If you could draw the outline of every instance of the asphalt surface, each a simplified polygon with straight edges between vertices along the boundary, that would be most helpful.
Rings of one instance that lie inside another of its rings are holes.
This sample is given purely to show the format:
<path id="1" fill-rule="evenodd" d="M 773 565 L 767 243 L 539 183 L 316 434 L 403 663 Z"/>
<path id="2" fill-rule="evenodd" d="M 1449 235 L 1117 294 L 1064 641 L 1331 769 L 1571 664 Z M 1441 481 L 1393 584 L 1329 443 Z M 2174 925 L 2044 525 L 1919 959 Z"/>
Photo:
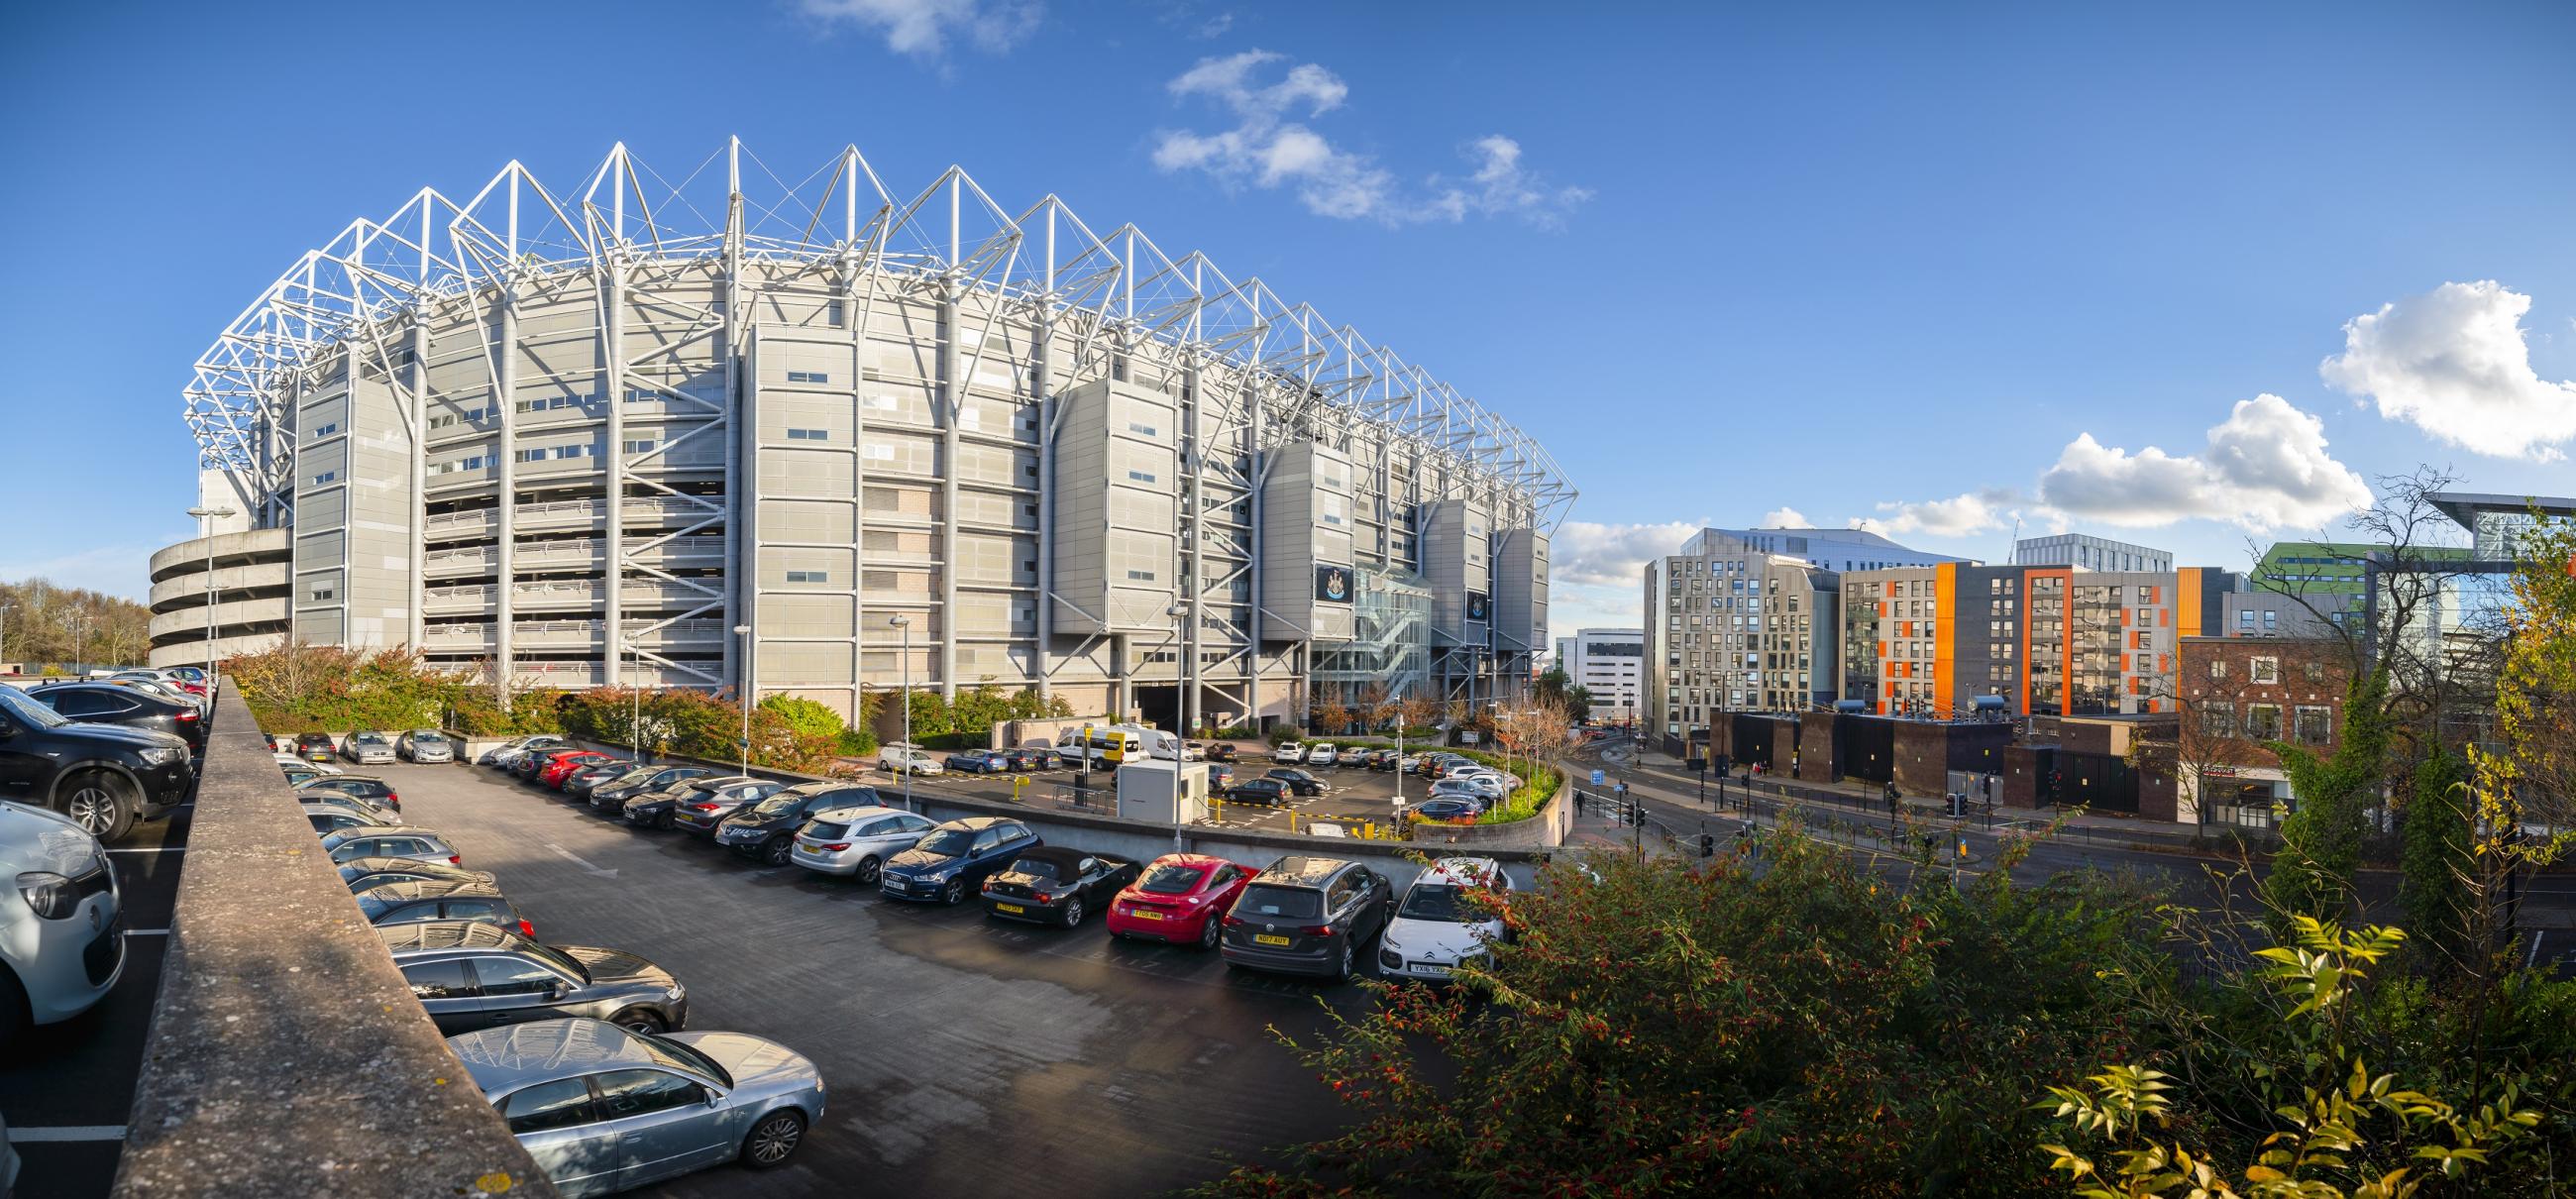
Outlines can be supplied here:
<path id="1" fill-rule="evenodd" d="M 755 1179 L 726 1166 L 645 1193 L 672 1195 L 966 1194 L 1036 1188 L 1069 1195 L 1164 1191 L 1217 1177 L 1227 1161 L 1332 1132 L 1345 1113 L 1267 1030 L 1308 1038 L 1328 1023 L 1325 1005 L 1356 1012 L 1367 1000 L 1359 987 L 1232 972 L 1212 952 L 1112 940 L 1097 916 L 1075 931 L 996 923 L 971 904 L 952 909 L 914 905 L 793 866 L 767 868 L 685 832 L 642 832 L 484 768 L 406 765 L 380 771 L 398 784 L 408 822 L 450 834 L 470 868 L 492 870 L 544 941 L 628 949 L 668 968 L 690 989 L 690 1028 L 745 1031 L 775 1039 L 815 1059 L 830 1089 L 829 1110 L 789 1166 Z"/>
<path id="2" fill-rule="evenodd" d="M 162 821 L 138 825 L 126 840 L 108 845 L 127 929 L 127 959 L 116 987 L 95 1008 L 69 1021 L 33 1029 L 18 1050 L 0 1060 L 0 1112 L 23 1166 L 14 1195 L 21 1199 L 104 1196 L 112 1184 L 150 1026 L 184 854 L 193 801 Z"/>

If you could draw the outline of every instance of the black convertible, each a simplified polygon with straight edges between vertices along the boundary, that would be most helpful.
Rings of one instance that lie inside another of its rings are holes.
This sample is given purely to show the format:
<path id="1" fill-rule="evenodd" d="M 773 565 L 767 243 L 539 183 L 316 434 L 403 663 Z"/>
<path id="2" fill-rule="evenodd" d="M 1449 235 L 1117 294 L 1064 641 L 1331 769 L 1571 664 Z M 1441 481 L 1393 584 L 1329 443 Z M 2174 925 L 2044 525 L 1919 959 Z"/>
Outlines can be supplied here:
<path id="1" fill-rule="evenodd" d="M 1032 922 L 1058 924 L 1068 928 L 1078 926 L 1089 911 L 1105 909 L 1114 896 L 1141 876 L 1139 864 L 1071 848 L 1042 845 L 1022 853 L 1005 869 L 986 881 L 982 893 L 988 915 Z"/>

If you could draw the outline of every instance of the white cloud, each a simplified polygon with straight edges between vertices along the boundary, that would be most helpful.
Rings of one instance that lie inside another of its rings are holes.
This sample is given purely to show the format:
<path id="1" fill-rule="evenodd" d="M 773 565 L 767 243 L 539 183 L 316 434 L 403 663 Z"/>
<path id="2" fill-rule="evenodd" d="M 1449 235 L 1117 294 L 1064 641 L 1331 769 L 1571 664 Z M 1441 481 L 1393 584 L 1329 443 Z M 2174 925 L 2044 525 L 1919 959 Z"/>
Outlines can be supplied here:
<path id="1" fill-rule="evenodd" d="M 1764 513 L 1758 527 L 1765 528 L 1811 528 L 1815 527 L 1807 516 L 1793 508 L 1785 506 Z"/>
<path id="2" fill-rule="evenodd" d="M 2004 527 L 2008 506 L 2018 502 L 2018 497 L 2007 490 L 1989 489 L 1944 499 L 1916 502 L 1882 502 L 1875 507 L 1886 516 L 1851 519 L 1849 527 L 1890 537 L 1917 532 L 1940 537 L 1966 537 Z"/>
<path id="3" fill-rule="evenodd" d="M 1036 29 L 1043 16 L 1043 6 L 1035 0 L 797 0 L 803 13 L 827 24 L 846 24 L 882 34 L 890 50 L 925 59 L 937 59 L 944 54 L 952 39 L 961 38 L 986 52 L 1001 53 L 1013 49 Z"/>
<path id="4" fill-rule="evenodd" d="M 1554 579 L 1578 585 L 1618 585 L 1642 588 L 1642 571 L 1648 560 L 1676 552 L 1684 541 L 1706 526 L 1691 523 L 1615 524 L 1569 521 L 1561 525 L 1549 541 Z"/>
<path id="5" fill-rule="evenodd" d="M 1464 220 L 1468 215 L 1511 216 L 1551 227 L 1592 194 L 1586 188 L 1554 186 L 1522 164 L 1522 147 L 1511 138 L 1489 134 L 1466 147 L 1475 169 L 1463 182 L 1432 175 L 1419 190 L 1406 186 L 1372 157 L 1342 149 L 1306 123 L 1339 108 L 1349 96 L 1348 84 L 1328 69 L 1308 62 L 1273 71 L 1287 59 L 1281 54 L 1256 49 L 1202 60 L 1166 85 L 1174 97 L 1213 100 L 1235 119 L 1233 127 L 1210 133 L 1171 129 L 1157 134 L 1152 158 L 1166 172 L 1199 171 L 1229 187 L 1290 188 L 1311 213 L 1342 219 L 1372 219 L 1391 224 Z"/>
<path id="6" fill-rule="evenodd" d="M 2491 280 L 2472 283 L 2445 283 L 2428 294 L 2406 298 L 2346 322 L 2346 352 L 2322 361 L 2319 372 L 2328 384 L 2353 395 L 2374 397 L 2382 417 L 2412 423 L 2441 440 L 2484 455 L 2550 461 L 2565 457 L 2556 445 L 2576 438 L 2576 381 L 2550 382 L 2540 378 L 2532 367 L 2521 319 L 2531 308 L 2532 299 Z"/>
<path id="7" fill-rule="evenodd" d="M 2208 430 L 2206 444 L 2198 456 L 2176 456 L 2151 446 L 2133 455 L 2121 448 L 2101 446 L 2089 433 L 2081 434 L 2039 480 L 2038 499 L 2055 515 L 2132 527 L 2163 525 L 2194 518 L 2222 521 L 2251 530 L 2319 526 L 2371 503 L 2365 480 L 2330 456 L 2320 420 L 2271 394 L 2236 403 L 2228 419 Z"/>

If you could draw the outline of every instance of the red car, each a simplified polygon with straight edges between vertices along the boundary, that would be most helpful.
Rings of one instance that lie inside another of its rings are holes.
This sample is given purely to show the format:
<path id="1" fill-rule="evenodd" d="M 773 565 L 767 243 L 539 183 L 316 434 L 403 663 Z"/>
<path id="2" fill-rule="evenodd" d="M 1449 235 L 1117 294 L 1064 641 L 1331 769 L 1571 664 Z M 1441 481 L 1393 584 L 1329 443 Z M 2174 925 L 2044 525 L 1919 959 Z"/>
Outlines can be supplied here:
<path id="1" fill-rule="evenodd" d="M 540 784 L 551 789 L 560 789 L 571 774 L 595 762 L 607 760 L 611 755 L 594 751 L 574 751 L 560 751 L 551 756 L 539 770 L 536 777 Z"/>
<path id="2" fill-rule="evenodd" d="M 1211 949 L 1217 944 L 1222 919 L 1256 871 L 1220 858 L 1196 854 L 1163 854 L 1147 867 L 1138 881 L 1121 890 L 1108 907 L 1107 928 L 1113 936 L 1147 938 Z"/>

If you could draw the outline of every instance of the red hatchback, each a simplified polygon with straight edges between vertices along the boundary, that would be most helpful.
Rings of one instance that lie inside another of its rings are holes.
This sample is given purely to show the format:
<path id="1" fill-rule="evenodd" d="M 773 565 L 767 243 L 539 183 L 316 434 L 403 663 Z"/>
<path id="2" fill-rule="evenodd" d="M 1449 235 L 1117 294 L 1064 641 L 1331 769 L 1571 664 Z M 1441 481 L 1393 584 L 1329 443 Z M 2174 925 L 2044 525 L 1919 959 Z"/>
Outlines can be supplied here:
<path id="1" fill-rule="evenodd" d="M 535 777 L 540 784 L 551 789 L 560 789 L 567 778 L 576 771 L 596 762 L 608 759 L 611 755 L 594 751 L 562 751 L 551 756 Z"/>
<path id="2" fill-rule="evenodd" d="M 1121 890 L 1108 907 L 1107 928 L 1113 936 L 1146 938 L 1210 949 L 1217 945 L 1221 921 L 1255 871 L 1217 857 L 1182 853 L 1162 855 L 1147 867 L 1136 882 Z"/>

